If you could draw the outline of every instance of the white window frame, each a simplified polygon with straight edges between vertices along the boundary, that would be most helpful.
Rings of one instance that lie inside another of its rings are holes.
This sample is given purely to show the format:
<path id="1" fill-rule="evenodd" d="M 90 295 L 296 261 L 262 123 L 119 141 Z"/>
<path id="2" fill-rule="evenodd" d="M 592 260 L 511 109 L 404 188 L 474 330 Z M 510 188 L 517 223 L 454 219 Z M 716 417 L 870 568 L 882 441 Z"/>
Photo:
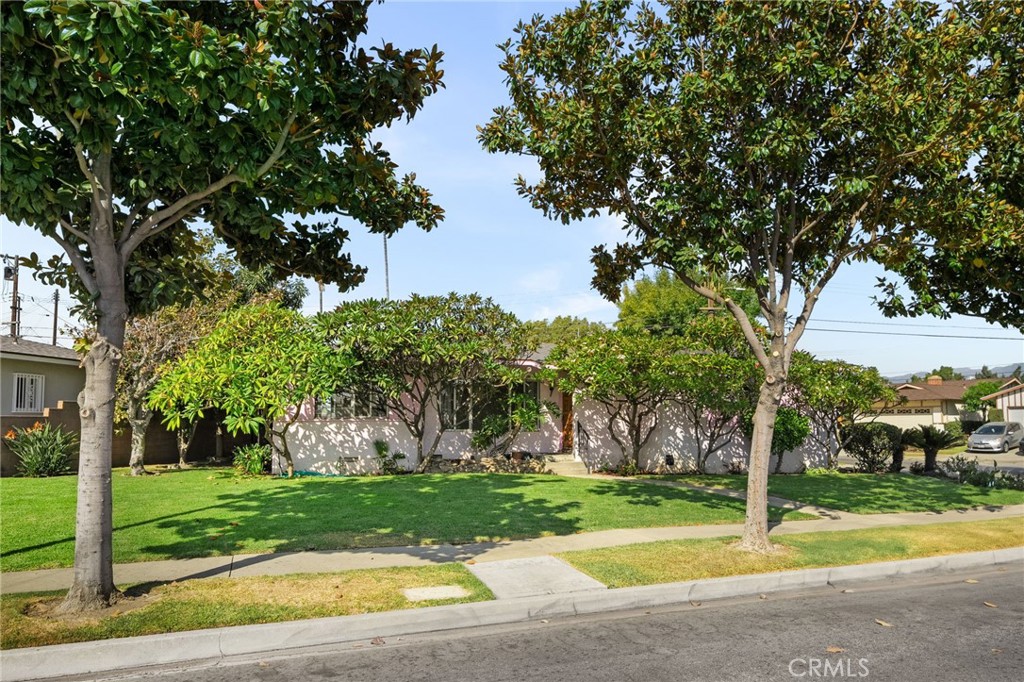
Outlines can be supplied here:
<path id="1" fill-rule="evenodd" d="M 14 373 L 13 378 L 12 405 L 12 413 L 42 413 L 44 409 L 45 383 L 45 374 Z M 24 382 L 24 388 L 19 392 L 19 382 Z M 26 404 L 28 398 L 32 399 L 31 404 Z"/>

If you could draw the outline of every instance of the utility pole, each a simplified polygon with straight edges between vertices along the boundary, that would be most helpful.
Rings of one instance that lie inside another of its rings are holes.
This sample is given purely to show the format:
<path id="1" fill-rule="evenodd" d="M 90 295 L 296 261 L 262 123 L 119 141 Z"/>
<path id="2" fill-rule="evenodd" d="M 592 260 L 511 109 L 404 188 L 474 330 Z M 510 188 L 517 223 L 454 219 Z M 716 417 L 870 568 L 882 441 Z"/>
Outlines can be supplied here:
<path id="1" fill-rule="evenodd" d="M 12 293 L 11 316 L 10 328 L 9 332 L 11 337 L 18 338 L 20 330 L 20 313 L 21 309 L 18 289 L 19 279 L 19 257 L 16 255 L 12 257 L 4 254 L 4 280 L 8 281 L 12 281 Z"/>
<path id="2" fill-rule="evenodd" d="M 57 346 L 58 317 L 59 290 L 56 290 L 53 295 L 54 308 L 53 313 L 52 341 L 52 345 Z"/>
<path id="3" fill-rule="evenodd" d="M 386 233 L 383 238 L 384 252 L 385 285 L 386 290 L 385 297 L 386 300 L 390 300 L 389 270 L 388 247 L 388 236 Z"/>

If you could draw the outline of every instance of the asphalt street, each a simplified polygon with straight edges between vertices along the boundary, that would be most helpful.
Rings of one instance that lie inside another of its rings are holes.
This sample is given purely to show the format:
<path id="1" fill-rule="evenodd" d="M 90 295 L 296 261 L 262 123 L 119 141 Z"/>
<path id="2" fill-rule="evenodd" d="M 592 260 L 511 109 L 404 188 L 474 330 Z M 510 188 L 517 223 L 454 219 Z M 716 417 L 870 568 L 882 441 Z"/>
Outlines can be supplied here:
<path id="1" fill-rule="evenodd" d="M 281 682 L 341 680 L 359 682 L 438 680 L 518 681 L 523 680 L 602 682 L 673 680 L 779 680 L 854 679 L 912 681 L 1014 681 L 1024 680 L 1024 566 L 936 576 L 915 576 L 872 583 L 839 585 L 811 591 L 712 602 L 640 612 L 616 613 L 350 644 L 226 660 L 212 666 L 154 670 L 104 679 L 164 682 Z"/>

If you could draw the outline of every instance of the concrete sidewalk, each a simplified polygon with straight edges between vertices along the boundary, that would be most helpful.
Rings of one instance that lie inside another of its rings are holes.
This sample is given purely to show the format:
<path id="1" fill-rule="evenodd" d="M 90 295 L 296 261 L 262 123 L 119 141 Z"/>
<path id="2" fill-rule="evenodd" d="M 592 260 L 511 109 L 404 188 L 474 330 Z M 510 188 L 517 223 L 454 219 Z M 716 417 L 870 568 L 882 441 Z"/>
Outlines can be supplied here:
<path id="1" fill-rule="evenodd" d="M 114 567 L 115 582 L 121 584 L 180 581 L 216 577 L 236 577 L 331 572 L 355 569 L 416 566 L 472 560 L 477 563 L 543 557 L 567 551 L 612 547 L 656 541 L 709 538 L 742 534 L 743 524 L 710 525 L 608 530 L 564 536 L 553 536 L 524 540 L 456 545 L 389 547 L 384 548 L 241 555 L 119 564 Z M 1024 516 L 1024 505 L 949 511 L 862 515 L 818 509 L 820 519 L 775 523 L 771 529 L 771 535 L 966 521 L 974 521 Z M 71 584 L 74 570 L 65 568 L 6 573 L 0 574 L 0 594 L 67 589 Z M 816 509 L 776 499 L 808 513 Z M 717 493 L 743 494 L 715 489 Z"/>
<path id="2" fill-rule="evenodd" d="M 5 682 L 20 682 L 68 676 L 109 676 L 131 671 L 157 672 L 161 669 L 215 665 L 248 656 L 271 657 L 296 654 L 311 647 L 377 644 L 393 637 L 576 616 L 605 612 L 634 610 L 688 604 L 699 607 L 705 601 L 734 597 L 770 595 L 793 590 L 859 588 L 868 581 L 904 576 L 1013 566 L 1018 572 L 1024 557 L 1024 547 L 863 565 L 810 569 L 614 589 L 574 589 L 561 593 L 506 598 L 474 603 L 328 618 L 200 630 L 3 651 L 0 657 L 0 675 Z"/>

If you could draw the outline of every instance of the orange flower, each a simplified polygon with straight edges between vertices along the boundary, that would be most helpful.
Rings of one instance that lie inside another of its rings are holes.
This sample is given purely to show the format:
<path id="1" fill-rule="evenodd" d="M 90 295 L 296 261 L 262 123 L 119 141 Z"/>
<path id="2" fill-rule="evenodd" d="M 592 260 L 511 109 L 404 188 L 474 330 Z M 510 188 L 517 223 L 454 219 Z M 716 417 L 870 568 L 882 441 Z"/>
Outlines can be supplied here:
<path id="1" fill-rule="evenodd" d="M 6 434 L 4 435 L 4 439 L 7 440 L 11 440 L 15 439 L 16 435 L 17 435 L 14 429 L 15 428 L 10 428 Z"/>

